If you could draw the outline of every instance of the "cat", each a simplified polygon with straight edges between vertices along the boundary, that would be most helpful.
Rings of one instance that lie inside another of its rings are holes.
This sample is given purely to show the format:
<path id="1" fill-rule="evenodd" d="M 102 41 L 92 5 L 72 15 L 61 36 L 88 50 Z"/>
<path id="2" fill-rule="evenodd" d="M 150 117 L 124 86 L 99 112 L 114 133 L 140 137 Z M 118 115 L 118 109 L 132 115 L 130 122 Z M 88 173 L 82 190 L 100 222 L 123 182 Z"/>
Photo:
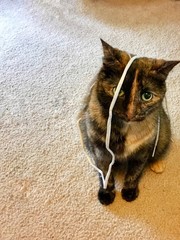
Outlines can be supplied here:
<path id="1" fill-rule="evenodd" d="M 157 172 L 162 172 L 164 168 L 161 159 L 167 151 L 170 145 L 171 134 L 170 121 L 162 106 L 162 102 L 166 92 L 166 85 L 165 81 L 169 73 L 180 61 L 167 61 L 160 59 L 155 59 L 142 57 L 135 60 L 128 71 L 113 110 L 111 135 L 110 142 L 110 148 L 115 155 L 115 162 L 123 163 L 127 164 L 125 175 L 124 184 L 121 193 L 123 199 L 129 202 L 134 200 L 138 197 L 139 191 L 138 184 L 144 170 L 149 163 L 152 169 Z M 102 170 L 104 176 L 106 176 L 109 165 L 111 161 L 111 156 L 105 146 L 105 142 L 107 125 L 107 121 L 109 113 L 109 107 L 118 83 L 125 67 L 130 59 L 133 55 L 113 47 L 101 39 L 104 54 L 102 66 L 93 83 L 85 100 L 82 108 L 79 114 L 79 125 L 83 144 L 86 149 L 91 155 L 94 160 L 97 167 Z M 114 200 L 115 196 L 115 189 L 114 170 L 111 171 L 106 190 L 103 187 L 103 182 L 99 175 L 100 183 L 100 188 L 98 194 L 98 198 L 101 203 L 105 205 L 111 204 Z M 160 126 L 158 142 L 154 157 L 152 155 L 157 135 L 158 121 L 158 117 L 160 120 Z"/>

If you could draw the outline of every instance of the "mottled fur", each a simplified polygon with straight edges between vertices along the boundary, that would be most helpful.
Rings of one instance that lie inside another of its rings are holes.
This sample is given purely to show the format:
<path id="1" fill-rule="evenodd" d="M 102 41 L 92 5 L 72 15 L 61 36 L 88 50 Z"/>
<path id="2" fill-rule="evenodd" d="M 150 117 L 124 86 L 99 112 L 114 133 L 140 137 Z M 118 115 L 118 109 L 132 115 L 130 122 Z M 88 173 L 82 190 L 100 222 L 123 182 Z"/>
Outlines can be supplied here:
<path id="1" fill-rule="evenodd" d="M 116 162 L 127 163 L 127 169 L 125 175 L 124 185 L 121 193 L 123 198 L 127 201 L 132 201 L 137 197 L 139 192 L 138 187 L 138 183 L 145 167 L 149 163 L 155 162 L 166 153 L 170 143 L 171 134 L 170 127 L 170 122 L 163 108 L 162 103 L 166 90 L 165 81 L 170 71 L 180 61 L 167 61 L 159 59 L 141 58 L 137 58 L 128 71 L 122 87 L 123 92 L 118 98 L 113 111 L 112 125 L 110 147 L 114 153 L 116 158 Z M 98 168 L 106 175 L 111 158 L 111 156 L 105 147 L 106 129 L 109 107 L 113 97 L 114 89 L 117 85 L 125 67 L 130 58 L 129 54 L 114 48 L 109 45 L 102 40 L 103 50 L 104 51 L 103 64 L 86 99 L 82 110 L 79 115 L 80 119 L 79 124 L 82 136 L 83 143 L 86 149 L 94 159 Z M 107 205 L 113 202 L 115 195 L 113 170 L 108 183 L 107 190 L 103 189 L 101 177 L 100 180 L 100 189 L 98 195 L 100 202 Z M 157 147 L 154 158 L 152 157 L 157 131 L 158 116 L 160 116 L 160 133 Z M 147 100 L 143 100 L 144 93 L 146 98 L 152 95 L 152 99 Z"/>

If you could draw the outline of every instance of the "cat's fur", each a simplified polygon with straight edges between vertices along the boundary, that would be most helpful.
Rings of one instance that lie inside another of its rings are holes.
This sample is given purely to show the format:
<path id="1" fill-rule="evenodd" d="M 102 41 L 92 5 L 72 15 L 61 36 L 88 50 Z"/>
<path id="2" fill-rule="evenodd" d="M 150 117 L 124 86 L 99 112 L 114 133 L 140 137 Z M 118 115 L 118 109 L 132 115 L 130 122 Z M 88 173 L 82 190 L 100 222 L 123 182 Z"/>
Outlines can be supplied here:
<path id="1" fill-rule="evenodd" d="M 170 126 L 170 122 L 163 108 L 162 103 L 166 90 L 165 81 L 171 69 L 180 61 L 167 61 L 159 59 L 143 58 L 138 58 L 133 63 L 128 71 L 122 87 L 123 91 L 121 96 L 119 96 L 113 110 L 112 126 L 110 144 L 110 149 L 114 152 L 117 162 L 127 163 L 127 169 L 125 175 L 124 185 L 121 193 L 123 198 L 127 201 L 132 201 L 137 197 L 139 192 L 138 185 L 139 180 L 147 164 L 157 161 L 165 154 L 170 144 L 171 133 Z M 125 67 L 130 58 L 129 54 L 114 48 L 102 40 L 103 50 L 104 51 L 103 64 L 86 99 L 82 110 L 79 115 L 79 122 L 83 143 L 87 151 L 91 154 L 95 161 L 98 168 L 102 170 L 105 177 L 111 160 L 111 156 L 105 147 L 105 142 L 109 107 L 113 97 L 113 92 L 117 85 Z M 102 181 L 100 177 L 100 188 L 98 194 L 99 201 L 103 204 L 107 205 L 113 202 L 115 195 L 113 170 L 112 170 L 108 183 L 107 189 L 103 189 Z M 154 157 L 152 157 L 153 150 L 157 133 L 157 124 L 160 115 L 160 133 L 156 151 Z M 153 94 L 152 99 L 145 101 L 142 98 L 144 92 L 147 96 L 147 92 Z"/>

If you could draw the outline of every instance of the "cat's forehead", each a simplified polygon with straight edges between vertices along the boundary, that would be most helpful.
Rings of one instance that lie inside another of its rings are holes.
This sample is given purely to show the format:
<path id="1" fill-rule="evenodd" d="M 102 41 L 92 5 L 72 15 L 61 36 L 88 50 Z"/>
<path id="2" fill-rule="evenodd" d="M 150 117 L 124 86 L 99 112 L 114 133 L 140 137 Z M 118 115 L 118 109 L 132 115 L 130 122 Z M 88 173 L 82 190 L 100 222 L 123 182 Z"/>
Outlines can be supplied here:
<path id="1" fill-rule="evenodd" d="M 138 71 L 143 73 L 147 73 L 152 69 L 154 64 L 155 64 L 156 60 L 156 59 L 145 57 L 140 57 L 136 59 L 133 63 L 130 68 L 130 72 L 131 70 L 133 71 L 137 69 L 138 69 Z M 121 63 L 121 67 L 123 67 L 123 69 L 124 69 L 132 57 L 136 55 L 129 54 L 128 52 L 123 51 L 119 51 L 119 58 Z"/>
<path id="2" fill-rule="evenodd" d="M 153 65 L 153 63 L 154 65 L 157 59 L 150 58 L 146 57 L 139 57 L 133 62 L 135 63 L 131 64 L 138 68 L 143 70 L 147 69 L 151 69 Z M 116 48 L 114 52 L 116 58 L 120 61 L 122 65 L 121 66 L 125 67 L 127 65 L 131 58 L 135 56 L 134 54 L 131 54 L 126 51 L 120 50 Z"/>
<path id="3" fill-rule="evenodd" d="M 125 78 L 125 80 L 123 86 L 130 89 L 133 82 L 135 82 L 140 86 L 145 86 L 150 84 L 151 86 L 152 82 L 153 81 L 149 81 L 153 65 L 155 60 L 143 57 L 141 58 L 137 58 L 130 67 Z"/>
<path id="4" fill-rule="evenodd" d="M 132 69 L 135 70 L 135 69 L 139 71 L 140 72 L 149 72 L 152 68 L 155 61 L 154 59 L 147 58 L 143 57 L 139 57 L 141 58 L 138 58 L 135 60 L 133 66 L 132 64 Z"/>

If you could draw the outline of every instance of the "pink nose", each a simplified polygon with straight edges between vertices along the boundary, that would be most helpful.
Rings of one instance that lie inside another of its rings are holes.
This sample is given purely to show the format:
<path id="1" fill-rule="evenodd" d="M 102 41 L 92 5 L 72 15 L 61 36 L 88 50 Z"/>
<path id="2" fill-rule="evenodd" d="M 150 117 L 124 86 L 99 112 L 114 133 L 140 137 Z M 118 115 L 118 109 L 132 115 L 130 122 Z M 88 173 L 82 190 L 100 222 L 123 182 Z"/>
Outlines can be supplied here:
<path id="1" fill-rule="evenodd" d="M 135 116 L 136 115 L 132 112 L 128 112 L 125 114 L 127 121 L 131 121 Z"/>
<path id="2" fill-rule="evenodd" d="M 124 121 L 128 122 L 132 120 L 135 116 L 133 115 L 125 114 L 121 117 Z"/>

